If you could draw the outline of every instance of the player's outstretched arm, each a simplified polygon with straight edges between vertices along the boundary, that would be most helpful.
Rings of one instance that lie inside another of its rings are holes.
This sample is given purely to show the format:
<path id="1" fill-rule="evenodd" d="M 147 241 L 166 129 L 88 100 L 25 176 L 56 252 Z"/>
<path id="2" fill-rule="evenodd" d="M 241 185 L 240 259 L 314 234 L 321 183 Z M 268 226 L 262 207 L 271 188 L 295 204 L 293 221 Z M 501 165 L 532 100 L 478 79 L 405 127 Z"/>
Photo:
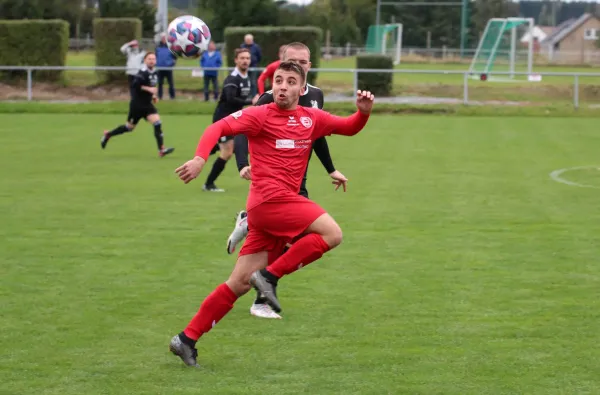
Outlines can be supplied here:
<path id="1" fill-rule="evenodd" d="M 352 136 L 361 131 L 368 121 L 373 106 L 374 96 L 370 91 L 357 91 L 357 112 L 348 117 L 343 117 L 335 116 L 326 112 L 317 110 L 317 123 L 314 136 L 317 138 L 331 134 L 337 134 L 341 135 Z"/>
<path id="2" fill-rule="evenodd" d="M 243 133 L 248 135 L 253 136 L 259 133 L 262 127 L 264 120 L 265 109 L 261 107 L 252 107 L 247 109 L 238 111 L 207 127 L 199 142 L 194 159 L 187 162 L 175 170 L 179 177 L 184 183 L 188 183 L 199 175 L 212 149 L 218 142 L 220 137 L 227 136 L 232 136 Z"/>
<path id="3" fill-rule="evenodd" d="M 187 184 L 198 176 L 207 160 L 213 147 L 218 143 L 220 137 L 233 134 L 231 128 L 223 119 L 217 122 L 212 124 L 206 128 L 198 144 L 194 158 L 188 161 L 176 169 L 175 171 L 183 182 Z"/>

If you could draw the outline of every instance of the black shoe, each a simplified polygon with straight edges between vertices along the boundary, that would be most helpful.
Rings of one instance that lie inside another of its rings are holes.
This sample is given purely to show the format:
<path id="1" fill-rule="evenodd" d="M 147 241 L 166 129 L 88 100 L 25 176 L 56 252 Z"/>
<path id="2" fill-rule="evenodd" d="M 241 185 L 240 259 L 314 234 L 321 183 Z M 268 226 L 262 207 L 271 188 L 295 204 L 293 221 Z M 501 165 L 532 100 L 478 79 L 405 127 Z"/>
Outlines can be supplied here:
<path id="1" fill-rule="evenodd" d="M 218 188 L 215 184 L 211 184 L 211 185 L 204 184 L 203 186 L 203 190 L 205 191 L 214 192 L 225 192 L 225 190 L 223 189 Z"/>
<path id="2" fill-rule="evenodd" d="M 252 275 L 249 282 L 259 292 L 261 297 L 265 299 L 266 303 L 277 313 L 282 312 L 281 306 L 277 298 L 276 293 L 276 285 L 267 279 L 260 271 L 255 271 Z"/>
<path id="3" fill-rule="evenodd" d="M 104 134 L 101 140 L 101 148 L 104 150 L 110 138 L 109 134 L 108 136 L 108 131 L 104 131 Z"/>
<path id="4" fill-rule="evenodd" d="M 169 350 L 175 355 L 181 358 L 181 359 L 186 365 L 194 367 L 200 367 L 197 363 L 197 357 L 198 353 L 196 348 L 190 346 L 182 342 L 179 335 L 175 335 L 172 339 L 170 343 Z"/>
<path id="5" fill-rule="evenodd" d="M 159 156 L 162 157 L 163 157 L 173 152 L 174 150 L 174 148 L 164 148 L 159 151 Z"/>

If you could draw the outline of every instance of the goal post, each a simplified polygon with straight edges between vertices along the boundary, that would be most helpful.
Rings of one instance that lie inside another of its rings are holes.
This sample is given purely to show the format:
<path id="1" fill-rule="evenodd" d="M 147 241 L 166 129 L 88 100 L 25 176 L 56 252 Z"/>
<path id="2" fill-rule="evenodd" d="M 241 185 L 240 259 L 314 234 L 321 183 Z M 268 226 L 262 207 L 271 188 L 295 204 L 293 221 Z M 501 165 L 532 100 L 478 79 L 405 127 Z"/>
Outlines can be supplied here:
<path id="1" fill-rule="evenodd" d="M 506 73 L 494 78 L 494 80 L 515 79 L 515 72 L 526 72 L 528 76 L 532 74 L 533 64 L 534 40 L 533 34 L 534 20 L 530 18 L 494 18 L 489 20 L 479 42 L 470 66 L 469 71 L 473 78 L 484 79 L 493 71 Z M 520 48 L 521 42 L 520 38 L 527 35 L 527 42 L 524 48 Z"/>
<path id="2" fill-rule="evenodd" d="M 366 52 L 371 53 L 389 55 L 394 59 L 394 64 L 399 64 L 401 60 L 402 42 L 402 24 L 372 25 L 369 27 L 366 46 Z"/>

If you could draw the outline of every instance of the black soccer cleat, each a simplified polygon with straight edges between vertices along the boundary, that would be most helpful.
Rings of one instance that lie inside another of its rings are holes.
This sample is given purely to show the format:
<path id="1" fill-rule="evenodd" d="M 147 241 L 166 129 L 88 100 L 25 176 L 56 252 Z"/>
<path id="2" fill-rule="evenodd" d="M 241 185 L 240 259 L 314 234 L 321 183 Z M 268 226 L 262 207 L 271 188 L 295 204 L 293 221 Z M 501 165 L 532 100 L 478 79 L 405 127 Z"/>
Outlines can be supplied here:
<path id="1" fill-rule="evenodd" d="M 203 191 L 214 192 L 225 192 L 225 190 L 217 187 L 215 184 L 204 184 L 203 187 Z"/>
<path id="2" fill-rule="evenodd" d="M 265 299 L 266 303 L 277 313 L 282 312 L 281 306 L 277 298 L 276 291 L 276 284 L 270 281 L 259 271 L 255 271 L 251 276 L 249 283 L 260 293 L 261 297 Z"/>
<path id="3" fill-rule="evenodd" d="M 109 134 L 108 136 L 108 131 L 104 131 L 104 134 L 102 138 L 101 139 L 101 148 L 104 150 L 110 138 Z"/>
<path id="4" fill-rule="evenodd" d="M 181 358 L 181 359 L 187 366 L 198 367 L 197 361 L 197 357 L 198 353 L 196 348 L 190 346 L 182 342 L 179 335 L 175 335 L 172 339 L 169 346 L 169 350 L 175 355 Z"/>
<path id="5" fill-rule="evenodd" d="M 172 147 L 168 148 L 162 148 L 159 152 L 159 156 L 162 157 L 163 157 L 173 152 L 174 150 L 174 148 L 170 148 Z"/>

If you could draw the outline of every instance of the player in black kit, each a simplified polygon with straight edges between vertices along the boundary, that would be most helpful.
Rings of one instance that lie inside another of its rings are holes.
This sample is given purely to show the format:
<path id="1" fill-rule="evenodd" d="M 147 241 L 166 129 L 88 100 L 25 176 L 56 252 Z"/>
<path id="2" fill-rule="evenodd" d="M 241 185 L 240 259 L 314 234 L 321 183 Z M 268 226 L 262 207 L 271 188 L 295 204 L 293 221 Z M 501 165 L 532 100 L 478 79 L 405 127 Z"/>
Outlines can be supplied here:
<path id="1" fill-rule="evenodd" d="M 173 152 L 175 148 L 165 148 L 160 118 L 157 110 L 153 103 L 158 101 L 156 96 L 157 90 L 157 72 L 155 68 L 156 62 L 156 57 L 154 53 L 147 53 L 144 58 L 144 64 L 132 81 L 132 90 L 133 96 L 129 105 L 129 112 L 126 123 L 110 131 L 104 131 L 104 135 L 101 140 L 101 148 L 105 148 L 110 138 L 124 133 L 133 131 L 140 119 L 144 118 L 154 126 L 154 134 L 157 144 L 160 158 Z"/>
<path id="2" fill-rule="evenodd" d="M 341 172 L 336 170 L 333 164 L 326 139 L 322 137 L 314 141 L 313 149 L 333 181 L 331 182 L 336 185 L 336 190 L 342 185 L 345 192 L 347 179 Z M 296 62 L 308 73 L 311 65 L 310 58 L 310 51 L 307 46 L 301 43 L 291 43 L 285 47 L 282 60 Z M 238 169 L 242 178 L 251 180 L 251 167 L 248 161 L 248 140 L 244 134 L 235 136 L 235 152 Z M 245 210 L 241 211 L 236 218 L 236 225 L 228 240 L 226 251 L 230 254 L 234 252 L 237 244 L 243 240 L 247 234 L 248 230 Z M 317 87 L 307 84 L 299 99 L 299 106 L 323 108 L 324 101 L 323 92 Z M 251 314 L 263 318 L 281 318 L 281 316 L 272 310 L 258 294 L 250 310 Z M 272 90 L 263 94 L 255 104 L 262 105 L 274 102 Z M 308 193 L 306 186 L 307 167 L 300 189 L 299 194 L 308 198 Z"/>
<path id="3" fill-rule="evenodd" d="M 250 97 L 251 87 L 251 83 L 248 77 L 248 70 L 251 58 L 250 50 L 243 48 L 235 50 L 235 61 L 236 67 L 232 73 L 226 77 L 218 104 L 213 115 L 213 123 L 218 121 L 227 116 L 240 110 L 246 105 L 253 104 L 258 98 L 258 94 L 254 98 Z M 227 162 L 233 154 L 234 146 L 233 136 L 224 136 L 210 154 L 220 151 L 219 156 L 215 161 L 202 190 L 214 192 L 223 192 L 224 190 L 219 188 L 215 185 L 215 181 L 224 169 Z"/>

